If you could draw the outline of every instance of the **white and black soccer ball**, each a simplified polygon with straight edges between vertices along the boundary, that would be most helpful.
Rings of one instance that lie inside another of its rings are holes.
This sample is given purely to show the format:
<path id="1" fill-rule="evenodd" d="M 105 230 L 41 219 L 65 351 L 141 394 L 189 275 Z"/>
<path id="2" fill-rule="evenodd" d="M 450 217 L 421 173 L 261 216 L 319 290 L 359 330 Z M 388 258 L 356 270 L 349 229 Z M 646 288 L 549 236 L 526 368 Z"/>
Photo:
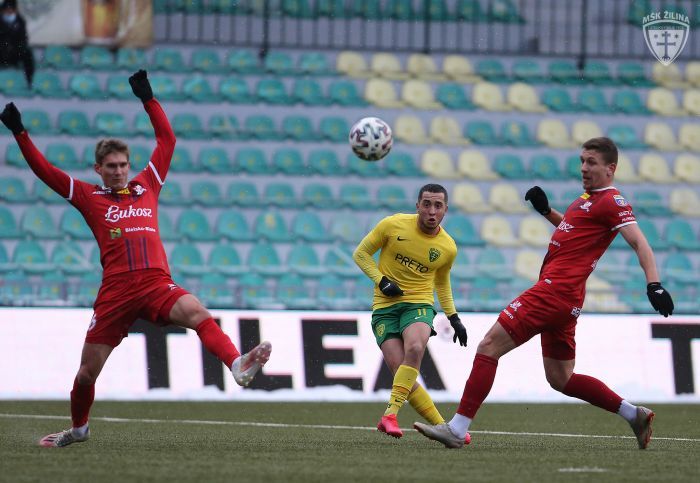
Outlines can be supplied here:
<path id="1" fill-rule="evenodd" d="M 368 161 L 377 161 L 385 157 L 391 150 L 393 143 L 393 136 L 392 131 L 388 124 L 380 118 L 374 117 L 365 117 L 356 122 L 352 127 L 349 134 L 349 143 L 354 153 L 361 159 Z"/>

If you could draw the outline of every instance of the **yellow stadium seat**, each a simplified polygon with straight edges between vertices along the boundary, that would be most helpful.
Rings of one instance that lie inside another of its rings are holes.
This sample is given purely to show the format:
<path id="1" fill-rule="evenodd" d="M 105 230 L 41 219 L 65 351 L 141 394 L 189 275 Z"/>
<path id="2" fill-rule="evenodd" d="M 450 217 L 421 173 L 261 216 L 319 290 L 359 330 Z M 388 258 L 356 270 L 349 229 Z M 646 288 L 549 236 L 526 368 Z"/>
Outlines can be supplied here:
<path id="1" fill-rule="evenodd" d="M 679 130 L 679 141 L 682 147 L 689 149 L 693 151 L 700 152 L 700 124 L 693 124 L 685 123 L 687 124 L 682 124 Z"/>
<path id="2" fill-rule="evenodd" d="M 655 83 L 669 89 L 684 89 L 690 86 L 686 80 L 685 80 L 681 71 L 677 64 L 672 64 L 665 66 L 658 62 L 653 62 L 652 74 L 652 78 Z"/>
<path id="3" fill-rule="evenodd" d="M 398 99 L 396 91 L 393 84 L 389 80 L 373 78 L 368 80 L 365 87 L 365 99 L 376 106 L 387 108 L 397 108 L 406 106 L 403 102 Z"/>
<path id="4" fill-rule="evenodd" d="M 700 115 L 700 90 L 696 89 L 691 89 L 686 91 L 685 92 L 683 98 L 683 109 L 690 113 L 692 115 Z"/>
<path id="5" fill-rule="evenodd" d="M 673 92 L 668 89 L 662 87 L 658 87 L 649 91 L 647 99 L 647 107 L 655 113 L 665 116 L 682 116 L 687 113 L 680 106 Z"/>
<path id="6" fill-rule="evenodd" d="M 678 180 L 672 175 L 668 164 L 665 158 L 657 154 L 649 153 L 641 156 L 639 163 L 639 174 L 641 178 L 656 183 L 672 183 Z"/>
<path id="7" fill-rule="evenodd" d="M 498 174 L 492 170 L 489 161 L 481 151 L 475 150 L 464 150 L 459 154 L 457 170 L 463 175 L 469 178 L 477 180 L 496 180 L 500 178 Z"/>
<path id="8" fill-rule="evenodd" d="M 618 160 L 617 167 L 615 173 L 615 181 L 623 183 L 636 183 L 640 181 L 639 177 L 635 171 L 634 167 L 630 159 L 626 155 L 622 153 L 618 153 Z"/>
<path id="9" fill-rule="evenodd" d="M 455 82 L 464 83 L 475 83 L 481 81 L 481 77 L 475 74 L 475 71 L 470 61 L 466 57 L 459 55 L 447 55 L 443 61 L 443 70 L 448 77 Z"/>
<path id="10" fill-rule="evenodd" d="M 544 257 L 544 252 L 525 249 L 518 252 L 515 259 L 515 265 L 514 270 L 516 274 L 523 278 L 533 281 L 533 282 L 538 280 L 541 267 Z"/>
<path id="11" fill-rule="evenodd" d="M 360 78 L 364 78 L 372 76 L 372 73 L 369 71 L 367 63 L 364 58 L 360 53 L 349 51 L 343 51 L 338 54 L 336 65 L 337 71 L 348 76 Z"/>
<path id="12" fill-rule="evenodd" d="M 530 85 L 519 82 L 515 82 L 509 88 L 507 94 L 507 99 L 508 103 L 519 111 L 528 112 L 546 112 L 547 108 L 541 103 L 535 90 Z"/>
<path id="13" fill-rule="evenodd" d="M 696 191 L 690 188 L 676 188 L 671 191 L 669 198 L 669 207 L 672 212 L 687 216 L 696 217 L 700 216 L 700 199 Z"/>
<path id="14" fill-rule="evenodd" d="M 548 147 L 560 149 L 574 147 L 577 145 L 570 139 L 566 125 L 560 119 L 545 119 L 539 122 L 537 130 L 537 140 Z"/>
<path id="15" fill-rule="evenodd" d="M 393 54 L 389 53 L 377 53 L 372 56 L 370 68 L 373 74 L 389 79 L 400 80 L 405 80 L 410 78 L 409 74 L 403 70 L 399 58 Z"/>
<path id="16" fill-rule="evenodd" d="M 411 79 L 403 83 L 401 98 L 403 102 L 410 106 L 420 109 L 440 109 L 443 107 L 441 103 L 435 100 L 431 86 L 426 82 L 421 80 Z"/>
<path id="17" fill-rule="evenodd" d="M 460 126 L 454 118 L 447 116 L 436 116 L 431 120 L 430 129 L 430 137 L 436 142 L 442 144 L 454 146 L 465 146 L 471 144 L 469 140 L 463 136 Z"/>
<path id="18" fill-rule="evenodd" d="M 519 228 L 519 239 L 524 243 L 531 246 L 540 247 L 547 247 L 551 238 L 554 227 L 541 216 L 536 215 L 526 217 L 521 220 Z"/>
<path id="19" fill-rule="evenodd" d="M 696 87 L 700 87 L 700 61 L 691 61 L 686 64 L 686 78 L 690 84 Z"/>
<path id="20" fill-rule="evenodd" d="M 599 125 L 593 121 L 585 120 L 579 120 L 574 123 L 572 127 L 572 139 L 576 145 L 580 145 L 593 138 L 603 136 L 603 133 Z"/>
<path id="21" fill-rule="evenodd" d="M 463 211 L 467 213 L 489 213 L 493 212 L 493 207 L 485 201 L 479 188 L 478 185 L 471 183 L 460 183 L 455 185 L 450 196 L 451 203 L 458 207 Z"/>
<path id="22" fill-rule="evenodd" d="M 674 168 L 674 172 L 675 176 L 684 181 L 696 184 L 700 184 L 700 157 L 689 154 L 681 154 L 675 159 Z"/>
<path id="23" fill-rule="evenodd" d="M 522 245 L 519 239 L 515 237 L 509 221 L 505 217 L 497 215 L 493 215 L 485 218 L 482 222 L 480 233 L 483 240 L 490 244 L 501 247 L 516 247 Z"/>
<path id="24" fill-rule="evenodd" d="M 430 143 L 430 139 L 428 138 L 424 127 L 420 119 L 414 115 L 400 115 L 395 119 L 393 133 L 395 138 L 404 142 L 411 144 L 426 144 Z"/>
<path id="25" fill-rule="evenodd" d="M 657 149 L 664 151 L 673 151 L 678 150 L 679 144 L 676 140 L 673 132 L 670 126 L 665 123 L 659 122 L 650 122 L 645 126 L 644 137 L 644 142 L 649 145 Z"/>
<path id="26" fill-rule="evenodd" d="M 587 310 L 594 311 L 620 313 L 629 312 L 629 307 L 618 299 L 611 284 L 607 281 L 595 275 L 595 273 L 589 276 L 586 283 L 586 295 L 584 303 Z"/>
<path id="27" fill-rule="evenodd" d="M 438 70 L 433 56 L 425 54 L 412 54 L 408 57 L 407 64 L 407 72 L 417 78 L 436 81 L 443 81 L 447 79 L 446 75 Z"/>
<path id="28" fill-rule="evenodd" d="M 515 186 L 509 183 L 497 183 L 491 187 L 489 195 L 489 202 L 496 210 L 507 213 L 516 214 L 531 213 L 531 208 L 525 205 L 523 196 L 518 191 Z"/>
<path id="29" fill-rule="evenodd" d="M 462 176 L 456 171 L 452 160 L 449 154 L 445 151 L 437 149 L 428 149 L 423 153 L 421 161 L 421 169 L 425 174 L 438 179 L 457 179 Z"/>
<path id="30" fill-rule="evenodd" d="M 505 102 L 503 95 L 499 86 L 493 83 L 487 82 L 478 82 L 474 87 L 472 95 L 472 101 L 478 106 L 486 110 L 493 111 L 510 111 L 512 107 Z"/>

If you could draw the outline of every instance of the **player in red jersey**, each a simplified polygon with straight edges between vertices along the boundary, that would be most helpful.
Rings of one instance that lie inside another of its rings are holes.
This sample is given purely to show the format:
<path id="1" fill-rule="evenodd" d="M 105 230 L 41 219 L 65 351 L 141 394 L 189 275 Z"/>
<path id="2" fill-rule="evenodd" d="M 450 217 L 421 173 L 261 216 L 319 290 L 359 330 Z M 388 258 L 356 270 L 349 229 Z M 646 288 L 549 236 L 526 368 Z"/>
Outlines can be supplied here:
<path id="1" fill-rule="evenodd" d="M 504 309 L 478 346 L 472 369 L 456 414 L 449 423 L 431 426 L 415 422 L 414 427 L 425 436 L 442 443 L 449 448 L 460 448 L 473 418 L 488 394 L 494 381 L 499 358 L 540 333 L 544 367 L 547 380 L 553 388 L 571 397 L 575 397 L 619 415 L 628 421 L 634 432 L 640 449 L 645 449 L 650 441 L 654 414 L 650 409 L 630 404 L 596 378 L 574 373 L 575 359 L 575 326 L 584 301 L 586 280 L 618 232 L 635 251 L 646 276 L 647 294 L 653 308 L 665 317 L 672 314 L 674 306 L 670 294 L 661 286 L 653 252 L 638 226 L 631 206 L 613 185 L 614 176 L 617 165 L 617 148 L 611 139 L 602 137 L 591 139 L 584 143 L 580 158 L 584 193 L 571 204 L 563 215 L 550 207 L 546 195 L 538 186 L 531 188 L 524 197 L 556 227 L 543 262 L 538 282 L 515 299 Z"/>
<path id="2" fill-rule="evenodd" d="M 128 145 L 116 139 L 103 139 L 96 144 L 94 169 L 102 178 L 102 186 L 77 180 L 49 163 L 34 145 L 22 123 L 20 113 L 13 103 L 7 104 L 0 116 L 4 125 L 11 130 L 32 171 L 45 183 L 79 210 L 94 234 L 100 249 L 103 278 L 94 306 L 94 313 L 87 331 L 80 364 L 71 393 L 72 428 L 43 438 L 39 444 L 49 447 L 60 447 L 87 440 L 89 436 L 88 417 L 94 398 L 95 382 L 112 350 L 128 335 L 129 328 L 139 317 L 160 325 L 172 324 L 195 330 L 205 347 L 231 369 L 235 380 L 239 385 L 246 386 L 269 358 L 271 347 L 270 342 L 262 342 L 243 357 L 199 300 L 173 282 L 158 228 L 158 197 L 167 175 L 176 140 L 167 117 L 153 94 L 145 71 L 141 70 L 128 78 L 133 92 L 142 102 L 154 128 L 156 145 L 147 167 L 129 182 L 128 175 L 130 166 Z"/>

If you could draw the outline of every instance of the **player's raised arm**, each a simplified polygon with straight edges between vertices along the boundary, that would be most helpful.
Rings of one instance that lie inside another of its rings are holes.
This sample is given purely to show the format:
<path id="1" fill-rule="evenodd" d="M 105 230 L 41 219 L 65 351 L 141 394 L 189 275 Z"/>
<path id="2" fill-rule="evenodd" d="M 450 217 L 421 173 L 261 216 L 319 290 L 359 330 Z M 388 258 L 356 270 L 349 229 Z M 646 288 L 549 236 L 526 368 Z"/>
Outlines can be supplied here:
<path id="1" fill-rule="evenodd" d="M 37 176 L 53 190 L 63 197 L 70 200 L 71 196 L 72 178 L 67 174 L 58 168 L 49 163 L 40 151 L 36 148 L 24 127 L 21 118 L 21 113 L 11 101 L 0 114 L 0 120 L 13 134 L 25 159 L 32 170 Z"/>
<path id="2" fill-rule="evenodd" d="M 528 190 L 525 196 L 525 200 L 531 202 L 535 210 L 539 212 L 543 216 L 551 223 L 557 227 L 563 218 L 563 215 L 550 207 L 546 193 L 538 186 L 534 186 Z"/>
<path id="3" fill-rule="evenodd" d="M 139 70 L 128 78 L 134 95 L 141 100 L 154 128 L 157 144 L 151 156 L 150 160 L 154 168 L 157 172 L 160 183 L 164 181 L 168 171 L 176 143 L 176 139 L 168 118 L 160 105 L 153 95 L 152 89 L 145 70 Z"/>

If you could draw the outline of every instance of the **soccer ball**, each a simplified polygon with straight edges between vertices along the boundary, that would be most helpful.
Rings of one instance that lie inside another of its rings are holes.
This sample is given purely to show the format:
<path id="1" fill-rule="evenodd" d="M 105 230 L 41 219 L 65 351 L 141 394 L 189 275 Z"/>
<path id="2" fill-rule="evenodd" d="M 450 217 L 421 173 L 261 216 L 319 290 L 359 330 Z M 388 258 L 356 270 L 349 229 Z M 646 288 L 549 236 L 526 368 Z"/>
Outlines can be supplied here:
<path id="1" fill-rule="evenodd" d="M 358 120 L 352 127 L 349 134 L 349 143 L 355 155 L 364 160 L 369 161 L 377 161 L 385 157 L 391 149 L 393 142 L 392 130 L 387 123 L 376 117 L 368 117 Z"/>

